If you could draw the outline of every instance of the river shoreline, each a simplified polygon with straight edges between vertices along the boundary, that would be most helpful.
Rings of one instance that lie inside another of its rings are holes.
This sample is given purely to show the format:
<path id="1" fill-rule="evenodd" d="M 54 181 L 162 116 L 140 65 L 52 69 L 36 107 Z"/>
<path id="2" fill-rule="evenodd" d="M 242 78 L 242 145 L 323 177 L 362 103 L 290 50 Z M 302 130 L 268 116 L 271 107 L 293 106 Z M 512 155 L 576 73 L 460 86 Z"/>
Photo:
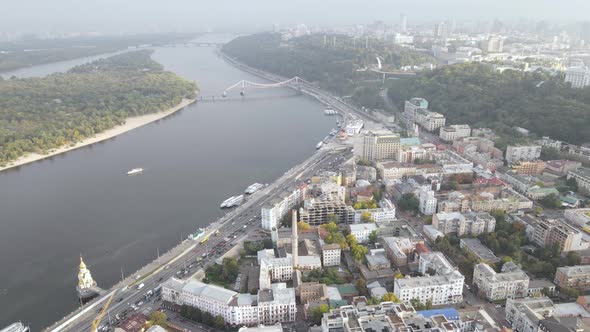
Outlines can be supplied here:
<path id="1" fill-rule="evenodd" d="M 78 142 L 73 145 L 67 145 L 51 150 L 46 154 L 31 153 L 20 157 L 15 160 L 10 162 L 5 166 L 0 167 L 0 172 L 13 168 L 25 165 L 37 161 L 68 152 L 76 149 L 98 143 L 123 134 L 135 129 L 146 125 L 164 118 L 173 114 L 196 101 L 196 97 L 195 99 L 183 99 L 179 104 L 164 111 L 127 118 L 123 125 L 119 125 Z"/>

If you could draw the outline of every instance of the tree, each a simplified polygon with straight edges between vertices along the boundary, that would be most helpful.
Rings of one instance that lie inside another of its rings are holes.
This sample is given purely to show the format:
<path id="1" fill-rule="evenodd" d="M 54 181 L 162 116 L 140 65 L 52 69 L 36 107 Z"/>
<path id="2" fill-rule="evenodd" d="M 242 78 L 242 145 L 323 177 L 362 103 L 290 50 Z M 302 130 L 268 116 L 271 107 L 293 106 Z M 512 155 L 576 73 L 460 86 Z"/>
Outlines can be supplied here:
<path id="1" fill-rule="evenodd" d="M 157 325 L 164 326 L 166 325 L 167 317 L 165 313 L 158 311 L 154 311 L 149 315 L 151 325 Z"/>
<path id="2" fill-rule="evenodd" d="M 564 287 L 560 289 L 560 292 L 564 295 L 569 298 L 575 298 L 579 296 L 579 292 L 577 289 L 569 287 Z"/>
<path id="3" fill-rule="evenodd" d="M 382 298 L 381 301 L 386 302 L 390 302 L 397 303 L 401 302 L 399 300 L 395 294 L 391 292 L 387 292 Z"/>
<path id="4" fill-rule="evenodd" d="M 404 278 L 404 276 L 401 272 L 397 272 L 394 277 L 396 279 L 400 279 Z"/>
<path id="5" fill-rule="evenodd" d="M 319 325 L 323 316 L 324 313 L 328 313 L 330 309 L 330 307 L 326 304 L 321 304 L 320 306 L 312 309 L 311 314 L 311 319 L 314 325 Z"/>
<path id="6" fill-rule="evenodd" d="M 358 262 L 362 262 L 364 261 L 366 257 L 365 256 L 368 252 L 368 248 L 362 245 L 353 245 L 355 246 L 351 246 L 351 254 L 354 260 Z"/>
<path id="7" fill-rule="evenodd" d="M 321 227 L 330 233 L 339 232 L 339 230 L 338 225 L 334 222 L 328 222 L 328 223 L 321 225 Z"/>
<path id="8" fill-rule="evenodd" d="M 346 236 L 346 240 L 348 244 L 351 248 L 356 245 L 357 245 L 357 240 L 355 235 L 353 234 L 349 234 Z"/>
<path id="9" fill-rule="evenodd" d="M 543 207 L 550 209 L 556 209 L 561 207 L 563 203 L 559 199 L 556 194 L 550 194 L 540 199 L 539 202 Z"/>
<path id="10" fill-rule="evenodd" d="M 214 322 L 214 318 L 213 317 L 210 313 L 206 312 L 203 312 L 202 315 L 202 323 L 209 326 L 212 326 Z"/>
<path id="11" fill-rule="evenodd" d="M 327 216 L 327 223 L 331 223 L 336 224 L 339 222 L 338 217 L 338 216 L 334 214 L 330 214 L 328 215 Z"/>
<path id="12" fill-rule="evenodd" d="M 223 317 L 219 315 L 218 315 L 214 317 L 213 326 L 218 329 L 222 329 L 225 325 L 225 322 Z"/>
<path id="13" fill-rule="evenodd" d="M 302 230 L 303 231 L 308 230 L 310 229 L 310 225 L 307 223 L 303 221 L 299 221 L 298 223 L 297 221 L 297 226 L 298 230 Z"/>
<path id="14" fill-rule="evenodd" d="M 580 255 L 576 252 L 572 251 L 569 251 L 566 256 L 565 265 L 568 266 L 573 266 L 578 265 L 581 263 L 581 259 Z"/>
<path id="15" fill-rule="evenodd" d="M 222 264 L 222 276 L 224 280 L 235 280 L 238 274 L 239 270 L 238 264 L 236 259 L 231 257 L 227 257 L 223 259 Z"/>
<path id="16" fill-rule="evenodd" d="M 377 241 L 377 233 L 376 231 L 372 231 L 369 235 L 369 242 L 374 245 Z"/>
<path id="17" fill-rule="evenodd" d="M 419 201 L 417 197 L 412 193 L 408 193 L 403 195 L 402 196 L 398 202 L 398 205 L 401 210 L 405 211 L 409 211 L 418 212 L 419 210 Z"/>
<path id="18" fill-rule="evenodd" d="M 366 296 L 368 295 L 368 291 L 366 285 L 366 281 L 362 278 L 357 279 L 355 286 L 359 290 L 360 294 Z"/>
<path id="19" fill-rule="evenodd" d="M 376 221 L 372 218 L 372 217 L 371 213 L 367 211 L 364 211 L 361 215 L 361 222 L 364 223 L 372 223 Z"/>

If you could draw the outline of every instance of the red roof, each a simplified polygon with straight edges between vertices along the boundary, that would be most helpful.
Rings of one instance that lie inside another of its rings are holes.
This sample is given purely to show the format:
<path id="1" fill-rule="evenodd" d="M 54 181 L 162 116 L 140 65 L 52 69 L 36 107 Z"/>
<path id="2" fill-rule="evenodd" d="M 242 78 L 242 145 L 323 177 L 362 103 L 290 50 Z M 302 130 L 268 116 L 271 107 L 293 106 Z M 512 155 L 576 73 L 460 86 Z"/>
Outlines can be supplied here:
<path id="1" fill-rule="evenodd" d="M 420 242 L 421 243 L 417 243 L 415 247 L 416 251 L 417 252 L 421 254 L 430 252 L 430 251 L 426 246 L 425 244 Z"/>
<path id="2" fill-rule="evenodd" d="M 490 179 L 480 178 L 476 179 L 473 181 L 473 185 L 500 185 L 505 186 L 506 184 L 505 182 L 495 177 Z"/>
<path id="3" fill-rule="evenodd" d="M 138 332 L 142 330 L 145 324 L 148 320 L 146 316 L 142 314 L 135 314 L 129 317 L 119 325 L 119 329 L 120 328 L 127 332 Z"/>

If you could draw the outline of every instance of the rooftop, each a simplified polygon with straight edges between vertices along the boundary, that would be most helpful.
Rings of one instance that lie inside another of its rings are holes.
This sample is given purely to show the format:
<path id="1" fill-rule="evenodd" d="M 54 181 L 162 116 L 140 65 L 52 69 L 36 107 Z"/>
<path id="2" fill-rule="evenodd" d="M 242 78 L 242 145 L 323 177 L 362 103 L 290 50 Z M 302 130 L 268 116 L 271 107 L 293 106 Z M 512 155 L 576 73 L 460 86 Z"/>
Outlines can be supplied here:
<path id="1" fill-rule="evenodd" d="M 187 292 L 196 296 L 199 296 L 211 299 L 211 300 L 222 303 L 229 304 L 234 296 L 238 295 L 238 293 L 215 285 L 207 284 L 197 281 L 192 280 L 186 283 L 182 290 L 183 292 Z"/>
<path id="2" fill-rule="evenodd" d="M 474 238 L 464 238 L 460 240 L 462 245 L 464 245 L 475 254 L 479 258 L 491 262 L 495 262 L 499 261 L 499 258 L 495 256 L 491 250 L 481 243 L 480 239 Z"/>
<path id="3" fill-rule="evenodd" d="M 572 277 L 573 276 L 580 276 L 590 274 L 590 265 L 576 265 L 578 266 L 561 267 L 557 268 L 557 272 L 559 272 L 563 273 L 568 276 Z"/>

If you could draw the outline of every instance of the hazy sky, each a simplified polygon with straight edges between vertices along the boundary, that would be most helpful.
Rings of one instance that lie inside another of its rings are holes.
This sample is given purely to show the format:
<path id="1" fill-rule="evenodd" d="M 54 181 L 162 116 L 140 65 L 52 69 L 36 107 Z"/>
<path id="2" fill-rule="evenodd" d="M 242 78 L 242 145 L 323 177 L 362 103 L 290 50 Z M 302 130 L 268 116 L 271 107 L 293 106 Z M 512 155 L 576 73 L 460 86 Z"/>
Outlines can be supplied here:
<path id="1" fill-rule="evenodd" d="M 168 31 L 181 29 L 187 31 L 201 30 L 205 28 L 259 28 L 270 27 L 274 24 L 290 24 L 303 23 L 313 25 L 365 23 L 380 20 L 390 23 L 397 23 L 401 11 L 407 14 L 409 24 L 440 19 L 475 20 L 501 18 L 509 19 L 513 18 L 552 19 L 563 21 L 590 20 L 590 0 L 0 0 L 3 15 L 0 21 L 0 32 L 50 32 L 97 31 L 110 33 L 127 32 Z"/>

